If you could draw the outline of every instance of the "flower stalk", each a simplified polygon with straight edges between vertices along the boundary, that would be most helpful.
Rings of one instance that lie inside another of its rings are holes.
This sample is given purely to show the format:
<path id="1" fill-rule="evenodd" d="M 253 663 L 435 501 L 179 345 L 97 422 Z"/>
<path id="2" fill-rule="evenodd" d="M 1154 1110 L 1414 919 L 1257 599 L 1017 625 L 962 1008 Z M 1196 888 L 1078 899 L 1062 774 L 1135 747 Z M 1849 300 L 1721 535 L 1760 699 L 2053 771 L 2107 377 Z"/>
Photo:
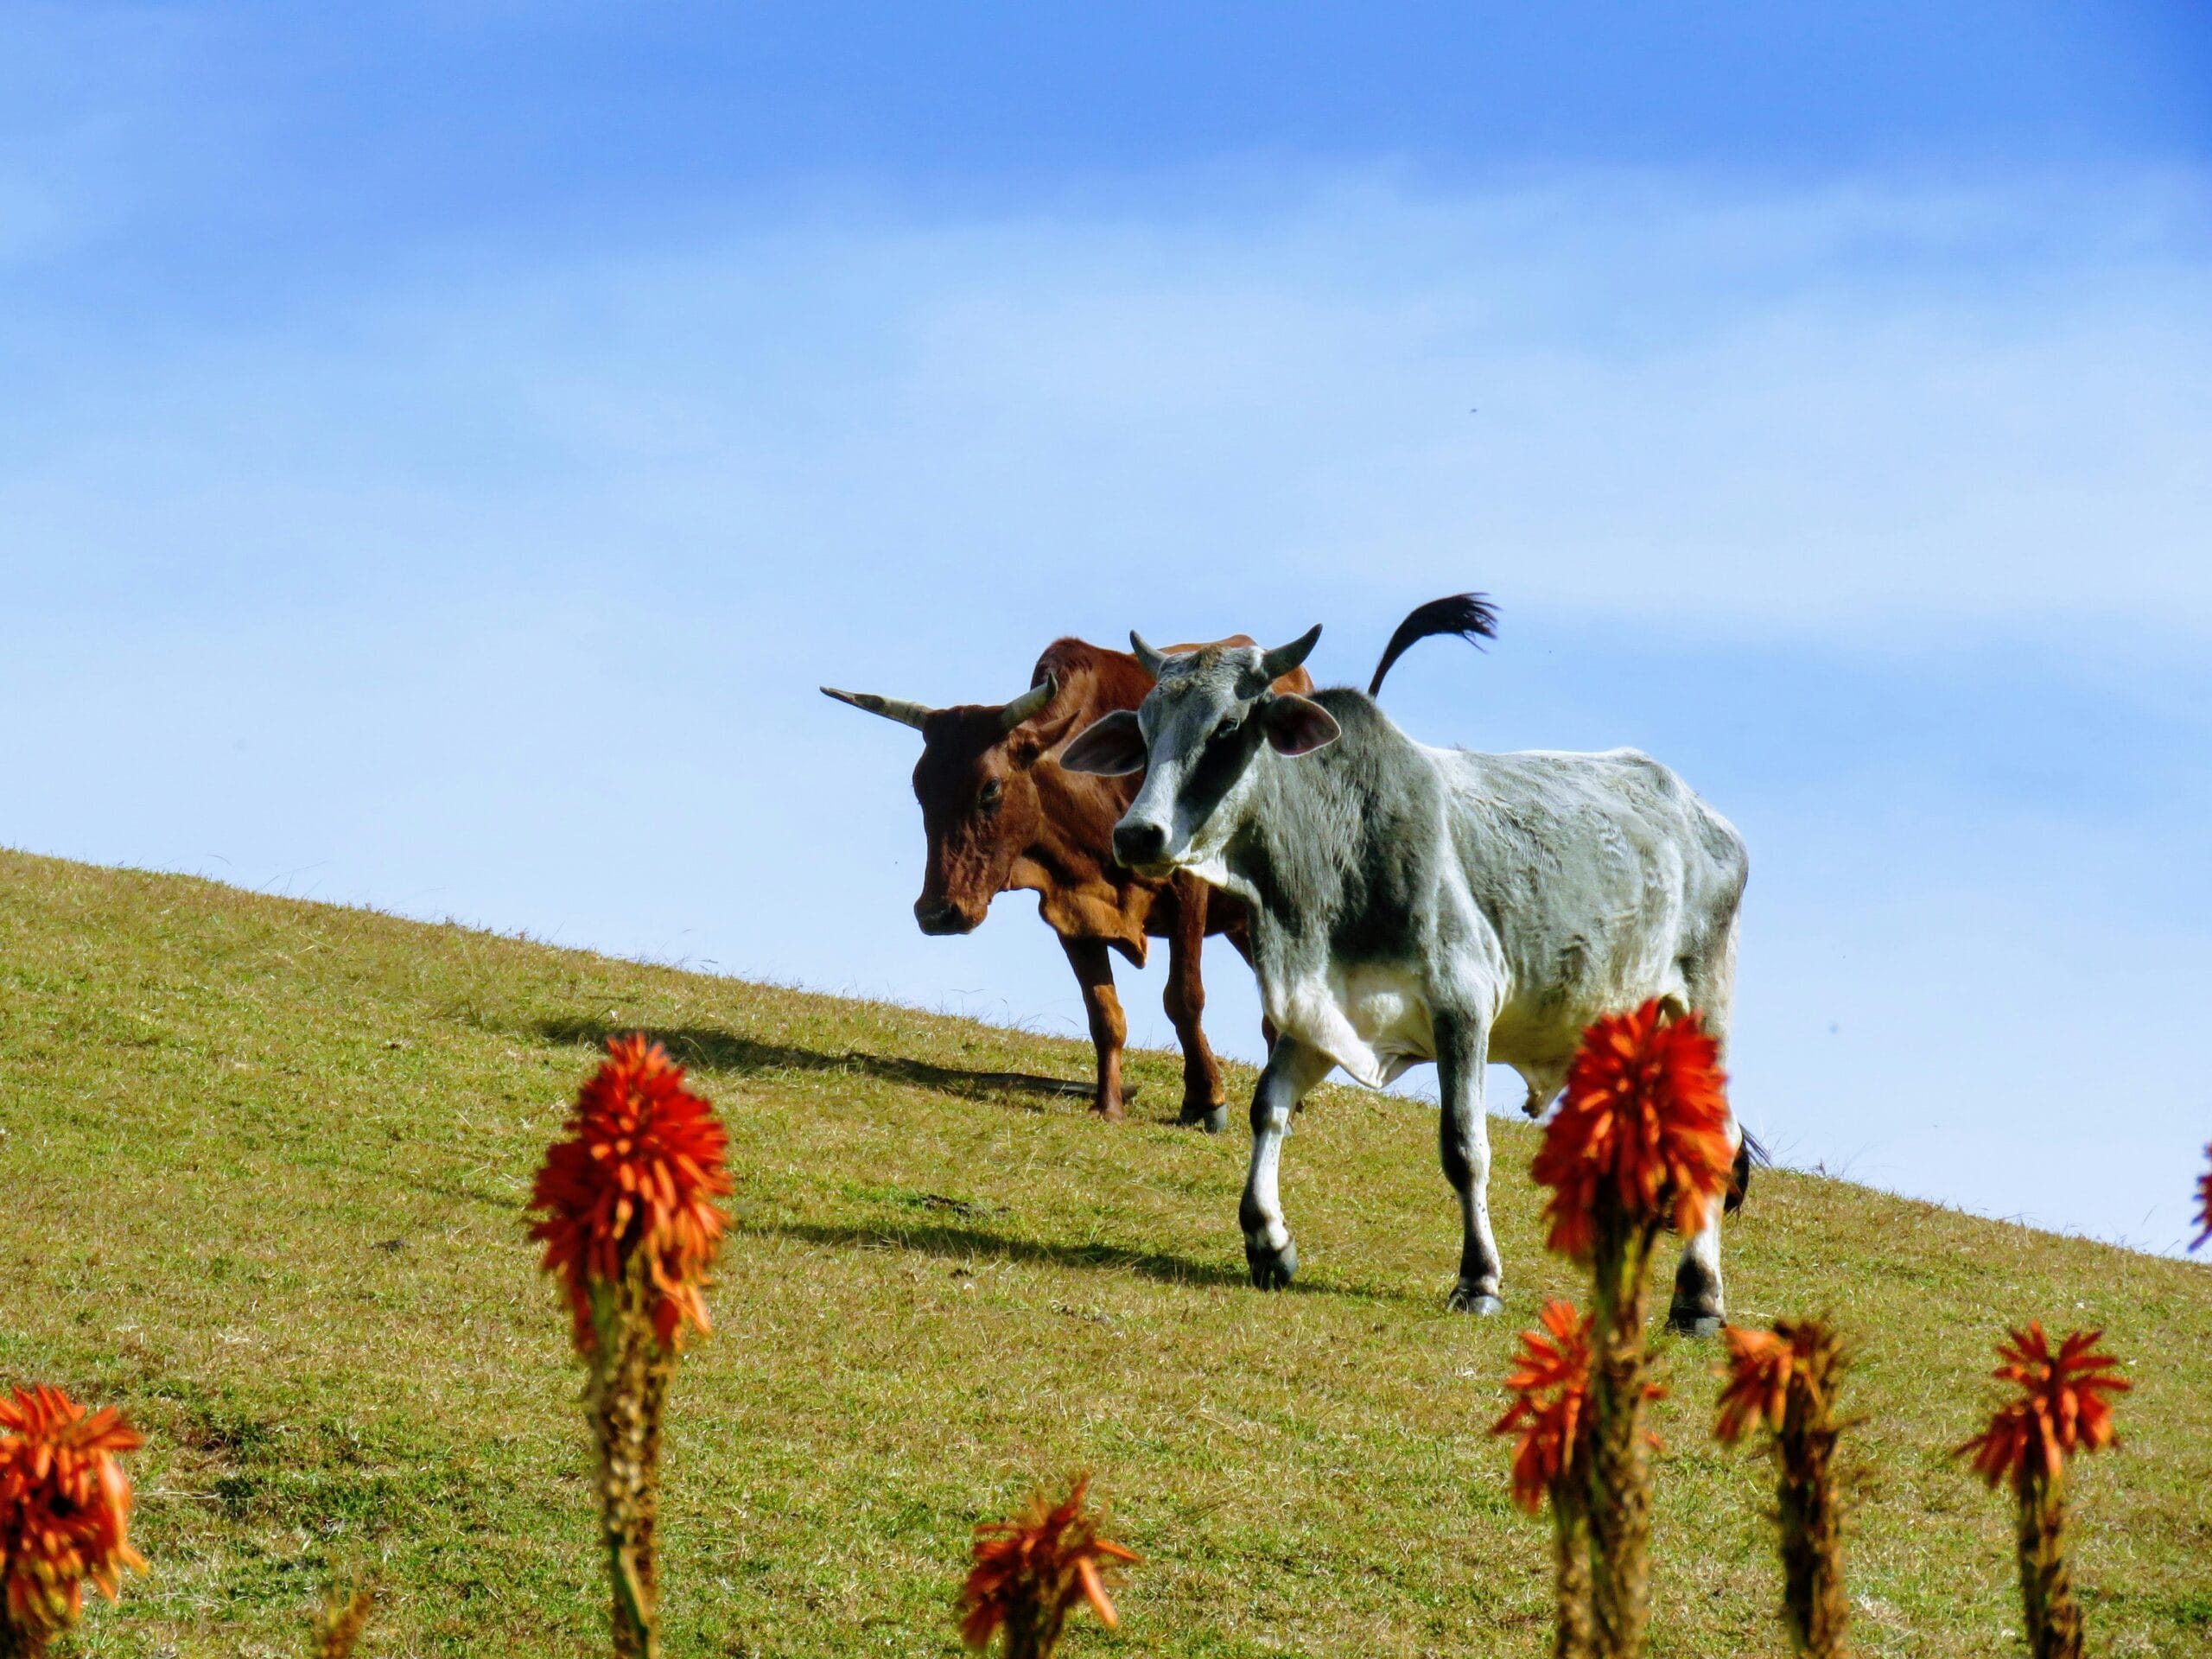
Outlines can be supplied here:
<path id="1" fill-rule="evenodd" d="M 2038 1323 L 2033 1322 L 1999 1345 L 1996 1378 L 2018 1385 L 2019 1395 L 1998 1408 L 1986 1429 L 1958 1449 L 1993 1489 L 2009 1479 L 2018 1507 L 2016 1546 L 2024 1614 L 2031 1659 L 2080 1659 L 2083 1652 L 2083 1618 L 2073 1588 L 2068 1540 L 2067 1477 L 2070 1458 L 2116 1444 L 2109 1398 L 2131 1388 L 2113 1357 L 2096 1351 L 2101 1332 L 2074 1332 L 2053 1350 Z"/>
<path id="2" fill-rule="evenodd" d="M 1841 1343 L 1824 1322 L 1809 1320 L 1777 1320 L 1770 1333 L 1730 1328 L 1724 1333 L 1730 1352 L 1715 1438 L 1732 1446 L 1762 1423 L 1769 1431 L 1777 1471 L 1777 1503 L 1784 1581 L 1783 1618 L 1794 1652 L 1817 1659 L 1843 1659 L 1849 1609 L 1842 1580 L 1840 1506 L 1832 1476 L 1833 1454 L 1840 1429 L 1833 1405 L 1845 1362 Z"/>
<path id="3" fill-rule="evenodd" d="M 1134 1563 L 1140 1559 L 1125 1547 L 1098 1535 L 1103 1517 L 1087 1506 L 1088 1475 L 1076 1478 L 1066 1497 L 1053 1505 L 1040 1492 L 1033 1496 L 1024 1514 L 1010 1520 L 984 1523 L 976 1527 L 972 1567 L 958 1601 L 962 1638 L 969 1649 L 981 1652 L 1003 1636 L 1003 1659 L 1051 1659 L 1074 1607 L 1087 1602 L 1108 1629 L 1119 1624 L 1105 1578 L 1116 1563 Z"/>
<path id="4" fill-rule="evenodd" d="M 1568 1303 L 1552 1298 L 1540 1313 L 1542 1330 L 1522 1332 L 1520 1352 L 1504 1386 L 1513 1402 L 1492 1428 L 1493 1434 L 1516 1436 L 1511 1490 L 1516 1503 L 1533 1516 L 1548 1507 L 1553 1522 L 1554 1616 L 1554 1659 L 1589 1659 L 1595 1649 L 1592 1619 L 1591 1543 L 1589 1521 L 1591 1468 L 1590 1357 L 1588 1322 Z"/>
<path id="5" fill-rule="evenodd" d="M 1655 999 L 1631 1014 L 1599 1019 L 1586 1030 L 1533 1169 L 1537 1182 L 1554 1189 L 1545 1211 L 1548 1248 L 1587 1264 L 1592 1273 L 1590 1447 L 1587 1491 L 1594 1652 L 1603 1659 L 1638 1659 L 1645 1649 L 1649 1621 L 1649 1544 L 1651 1499 L 1644 1408 L 1651 1395 L 1643 1331 L 1649 1262 L 1662 1228 L 1696 1231 L 1726 1192 L 1734 1156 L 1717 1044 L 1694 1014 L 1675 1018 Z"/>
<path id="6" fill-rule="evenodd" d="M 607 1567 L 613 1649 L 620 1659 L 658 1659 L 659 1583 L 656 1550 L 663 1413 L 687 1328 L 711 1329 L 702 1294 L 727 1219 L 710 1200 L 733 1190 L 723 1162 L 728 1136 L 706 1101 L 683 1088 L 683 1071 L 658 1047 L 635 1035 L 610 1041 L 607 1060 L 583 1087 L 563 1138 L 551 1145 L 533 1190 L 531 1208 L 541 1214 L 529 1236 L 545 1244 L 543 1267 L 561 1282 L 569 1302 L 574 1346 L 588 1369 L 584 1400 L 597 1453 L 595 1480 Z"/>
<path id="7" fill-rule="evenodd" d="M 131 1487 L 117 1459 L 143 1446 L 143 1438 L 111 1408 L 92 1413 L 59 1388 L 41 1385 L 16 1390 L 0 1402 L 0 1659 L 41 1659 L 54 1638 L 74 1625 L 82 1614 L 84 1586 L 88 1582 L 110 1601 L 117 1598 L 124 1569 L 144 1570 L 145 1563 L 127 1541 Z"/>

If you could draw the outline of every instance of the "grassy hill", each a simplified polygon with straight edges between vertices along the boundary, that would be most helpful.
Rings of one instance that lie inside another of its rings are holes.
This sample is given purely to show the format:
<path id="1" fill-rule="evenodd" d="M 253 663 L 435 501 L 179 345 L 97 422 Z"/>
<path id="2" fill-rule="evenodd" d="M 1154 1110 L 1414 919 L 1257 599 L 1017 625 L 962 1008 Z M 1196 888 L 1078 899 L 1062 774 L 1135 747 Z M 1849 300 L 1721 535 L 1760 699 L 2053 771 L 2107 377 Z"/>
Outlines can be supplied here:
<path id="1" fill-rule="evenodd" d="M 1143 1109 L 1121 1127 L 988 1074 L 1086 1075 L 1082 1046 L 162 877 L 0 855 L 0 1383 L 45 1378 L 125 1408 L 143 1429 L 137 1539 L 154 1569 L 90 1617 L 79 1650 L 109 1656 L 297 1654 L 307 1608 L 334 1577 L 373 1571 L 388 1592 L 368 1654 L 563 1655 L 601 1651 L 601 1591 L 566 1325 L 520 1234 L 528 1179 L 604 1033 L 644 1027 L 686 1059 L 730 1125 L 738 1192 L 708 1341 L 678 1377 L 666 1504 L 672 1656 L 957 1653 L 948 1609 L 973 1521 L 1008 1508 L 1033 1478 L 1088 1465 L 1146 1565 L 1129 1578 L 1122 1637 L 1082 1630 L 1070 1651 L 1195 1656 L 1537 1655 L 1548 1649 L 1545 1532 L 1508 1507 L 1503 1447 L 1486 1437 L 1515 1332 L 1574 1277 L 1537 1249 L 1529 1129 L 1499 1122 L 1496 1207 L 1511 1317 L 1484 1323 L 1445 1314 L 1457 1229 L 1422 1109 L 1341 1088 L 1319 1095 L 1287 1151 L 1286 1196 L 1306 1265 L 1296 1292 L 1267 1298 L 1246 1287 L 1235 1213 L 1245 1140 L 1173 1129 L 1173 1060 L 1136 1056 Z M 2212 1653 L 2212 1269 L 1979 1220 L 1823 1179 L 1771 1172 L 1729 1231 L 1731 1307 L 1738 1319 L 1825 1310 L 1854 1338 L 1852 1574 L 1862 1654 L 1987 1656 L 2018 1650 L 2007 1511 L 1947 1456 L 1991 1400 L 1989 1345 L 2005 1320 L 2104 1327 L 2137 1381 L 2120 1413 L 2125 1449 L 2083 1469 L 2077 1558 L 2101 1653 Z M 1656 1651 L 1675 1656 L 1780 1654 L 1763 1462 L 1710 1442 L 1713 1347 L 1662 1339 Z"/>

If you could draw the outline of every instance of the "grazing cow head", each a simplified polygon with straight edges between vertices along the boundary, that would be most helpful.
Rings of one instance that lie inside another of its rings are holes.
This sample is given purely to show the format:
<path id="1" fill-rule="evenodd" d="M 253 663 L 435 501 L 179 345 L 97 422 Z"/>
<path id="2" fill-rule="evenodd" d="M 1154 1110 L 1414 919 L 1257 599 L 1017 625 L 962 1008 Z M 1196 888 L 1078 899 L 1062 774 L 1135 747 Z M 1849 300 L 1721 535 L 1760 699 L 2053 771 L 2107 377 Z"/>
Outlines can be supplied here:
<path id="1" fill-rule="evenodd" d="M 1037 836 L 1042 814 L 1032 768 L 1047 745 L 1041 735 L 1024 725 L 1052 703 L 1058 687 L 1049 677 L 1012 702 L 1000 706 L 965 705 L 936 709 L 894 699 L 821 688 L 835 699 L 914 728 L 924 734 L 924 750 L 913 773 L 913 789 L 922 810 L 927 843 L 925 883 L 912 910 L 922 932 L 933 935 L 965 934 L 982 924 L 995 895 L 1007 887 L 1014 864 Z"/>
<path id="2" fill-rule="evenodd" d="M 1059 763 L 1067 770 L 1114 777 L 1146 770 L 1146 780 L 1114 831 L 1115 855 L 1123 864 L 1147 876 L 1202 862 L 1219 854 L 1235 821 L 1234 803 L 1249 785 L 1255 760 L 1263 746 L 1287 757 L 1306 754 L 1332 742 L 1340 733 L 1337 722 L 1320 704 L 1303 696 L 1274 690 L 1273 683 L 1300 666 L 1322 632 L 1318 625 L 1294 642 L 1273 649 L 1221 644 L 1168 656 L 1155 651 L 1133 632 L 1132 648 L 1157 683 L 1137 710 L 1109 713 L 1064 748 Z"/>

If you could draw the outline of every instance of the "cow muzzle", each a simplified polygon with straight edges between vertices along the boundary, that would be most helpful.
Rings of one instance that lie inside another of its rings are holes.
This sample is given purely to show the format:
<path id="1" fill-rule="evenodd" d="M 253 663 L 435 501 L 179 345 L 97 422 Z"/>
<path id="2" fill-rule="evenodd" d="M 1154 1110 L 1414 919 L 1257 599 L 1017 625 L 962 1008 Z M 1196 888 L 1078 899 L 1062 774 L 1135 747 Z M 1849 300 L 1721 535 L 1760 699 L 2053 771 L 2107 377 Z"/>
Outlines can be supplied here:
<path id="1" fill-rule="evenodd" d="M 963 935 L 971 931 L 980 924 L 981 917 L 972 917 L 950 899 L 925 896 L 916 901 L 913 909 L 918 925 L 924 934 L 932 936 Z"/>
<path id="2" fill-rule="evenodd" d="M 1123 820 L 1113 831 L 1113 847 L 1117 860 L 1125 866 L 1141 874 L 1153 874 L 1164 865 L 1168 837 L 1166 827 L 1154 822 Z"/>

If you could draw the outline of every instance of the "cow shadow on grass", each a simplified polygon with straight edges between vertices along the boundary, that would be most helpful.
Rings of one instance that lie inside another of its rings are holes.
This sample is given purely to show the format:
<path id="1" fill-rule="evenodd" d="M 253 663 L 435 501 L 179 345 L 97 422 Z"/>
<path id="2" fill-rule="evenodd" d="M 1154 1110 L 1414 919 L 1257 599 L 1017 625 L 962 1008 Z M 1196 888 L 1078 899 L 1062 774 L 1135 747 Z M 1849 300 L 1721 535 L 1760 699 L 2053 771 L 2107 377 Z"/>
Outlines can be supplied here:
<path id="1" fill-rule="evenodd" d="M 1009 1096 L 1090 1100 L 1094 1091 L 1090 1081 L 1058 1078 L 1021 1072 L 950 1067 L 899 1056 L 885 1056 L 852 1048 L 836 1052 L 756 1040 L 717 1028 L 703 1027 L 650 1027 L 646 1033 L 664 1046 L 671 1057 L 688 1066 L 748 1077 L 793 1071 L 865 1076 L 880 1081 L 923 1087 L 975 1100 L 1001 1101 Z M 538 1022 L 536 1033 L 551 1041 L 603 1047 L 611 1037 L 626 1035 L 636 1027 L 565 1018 Z M 1124 1099 L 1135 1100 L 1137 1090 L 1125 1085 Z"/>
<path id="2" fill-rule="evenodd" d="M 767 1222 L 746 1226 L 743 1230 L 830 1248 L 901 1251 L 954 1262 L 995 1261 L 1132 1274 L 1163 1283 L 1202 1286 L 1242 1286 L 1249 1282 L 1244 1271 L 1225 1264 L 1103 1243 L 1056 1243 L 1014 1236 L 984 1228 L 937 1223 L 920 1224 L 829 1224 L 792 1222 Z"/>

